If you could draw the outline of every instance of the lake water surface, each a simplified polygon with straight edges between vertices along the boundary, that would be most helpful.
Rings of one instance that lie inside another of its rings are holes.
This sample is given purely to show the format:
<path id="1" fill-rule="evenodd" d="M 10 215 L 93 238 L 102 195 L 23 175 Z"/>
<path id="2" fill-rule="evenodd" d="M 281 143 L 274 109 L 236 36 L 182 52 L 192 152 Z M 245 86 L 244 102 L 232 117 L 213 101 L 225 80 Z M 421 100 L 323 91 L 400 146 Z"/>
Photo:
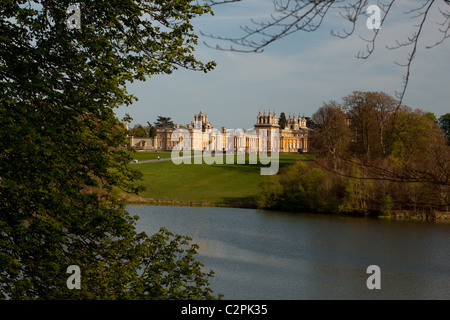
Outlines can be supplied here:
<path id="1" fill-rule="evenodd" d="M 190 236 L 200 246 L 198 258 L 205 266 L 205 270 L 214 269 L 215 275 L 210 282 L 215 294 L 222 293 L 225 299 L 285 300 L 292 299 L 450 299 L 450 224 L 412 221 L 393 221 L 381 219 L 345 217 L 335 215 L 297 214 L 247 209 L 196 207 L 127 206 L 129 212 L 140 217 L 137 226 L 138 230 L 153 234 L 163 227 L 174 233 Z M 381 289 L 368 290 L 366 282 L 371 275 L 366 272 L 369 265 L 378 265 L 381 271 Z"/>

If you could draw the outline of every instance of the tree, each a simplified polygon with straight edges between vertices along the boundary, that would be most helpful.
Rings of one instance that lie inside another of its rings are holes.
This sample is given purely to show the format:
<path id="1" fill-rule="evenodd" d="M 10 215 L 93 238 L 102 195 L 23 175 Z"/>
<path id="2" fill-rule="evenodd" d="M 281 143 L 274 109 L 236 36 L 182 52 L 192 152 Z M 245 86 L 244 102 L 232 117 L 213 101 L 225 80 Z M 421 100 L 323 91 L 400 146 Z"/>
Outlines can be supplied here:
<path id="1" fill-rule="evenodd" d="M 298 32 L 315 32 L 329 17 L 332 22 L 341 19 L 348 27 L 338 31 L 332 30 L 331 34 L 340 38 L 347 38 L 354 34 L 358 25 L 366 27 L 369 21 L 373 32 L 371 36 L 362 38 L 367 43 L 366 49 L 358 53 L 357 58 L 368 59 L 374 51 L 376 42 L 383 30 L 388 29 L 383 27 L 388 20 L 397 18 L 393 12 L 395 0 L 380 1 L 372 3 L 366 0 L 344 0 L 340 1 L 328 0 L 297 0 L 291 1 L 273 0 L 274 12 L 269 19 L 251 19 L 251 26 L 240 26 L 245 34 L 233 38 L 225 36 L 209 35 L 204 35 L 220 41 L 225 41 L 231 45 L 224 48 L 218 44 L 212 47 L 222 50 L 227 50 L 243 52 L 262 52 L 264 48 L 281 39 Z M 435 23 L 441 27 L 437 30 L 442 33 L 438 41 L 429 44 L 427 48 L 436 47 L 450 37 L 450 0 L 439 1 L 433 0 L 427 0 L 417 3 L 411 10 L 402 10 L 411 21 L 411 30 L 405 40 L 397 39 L 395 44 L 387 47 L 391 49 L 408 48 L 409 52 L 406 58 L 406 62 L 400 63 L 406 69 L 403 78 L 404 84 L 401 90 L 396 91 L 396 97 L 399 101 L 398 108 L 401 104 L 410 78 L 412 67 L 412 63 L 418 50 L 418 42 L 424 38 L 424 29 Z M 211 5 L 216 5 L 240 2 L 242 0 L 204 0 Z M 371 14 L 375 11 L 368 6 L 376 4 L 379 11 L 379 17 L 368 20 L 367 13 Z M 440 16 L 437 20 L 433 20 L 432 9 L 437 11 Z M 361 17 L 364 21 L 360 22 Z"/>
<path id="2" fill-rule="evenodd" d="M 131 135 L 137 137 L 147 137 L 147 132 L 143 126 L 139 124 L 136 124 L 130 131 Z"/>
<path id="3" fill-rule="evenodd" d="M 352 167 L 348 175 L 344 181 L 345 191 L 345 195 L 342 204 L 340 208 L 343 211 L 354 211 L 368 213 L 369 206 L 368 203 L 372 198 L 374 189 L 373 185 L 373 181 L 365 179 L 363 172 L 357 168 Z"/>
<path id="4" fill-rule="evenodd" d="M 321 156 L 331 159 L 334 170 L 338 170 L 342 159 L 347 151 L 349 145 L 351 133 L 347 123 L 347 116 L 341 105 L 334 101 L 330 101 L 329 103 L 324 104 L 313 114 L 312 119 L 314 123 L 314 129 L 311 136 L 311 148 L 313 152 Z"/>
<path id="5" fill-rule="evenodd" d="M 262 186 L 263 191 L 258 199 L 258 207 L 263 208 L 277 208 L 279 205 L 279 201 L 283 194 L 283 186 L 281 185 L 279 177 L 276 175 L 269 175 L 265 180 Z"/>
<path id="6" fill-rule="evenodd" d="M 156 127 L 155 127 L 148 121 L 147 120 L 148 128 L 148 136 L 151 137 L 156 137 L 157 135 L 157 131 Z"/>
<path id="7" fill-rule="evenodd" d="M 389 141 L 388 146 L 390 159 L 396 164 L 401 167 L 405 167 L 409 165 L 418 165 L 426 156 L 425 151 L 431 146 L 437 143 L 437 129 L 433 122 L 425 115 L 414 112 L 403 111 L 398 114 L 395 125 L 389 134 Z"/>
<path id="8" fill-rule="evenodd" d="M 285 129 L 287 122 L 286 116 L 284 112 L 281 112 L 280 115 L 278 122 L 278 125 L 279 123 L 281 129 Z"/>
<path id="9" fill-rule="evenodd" d="M 292 211 L 324 212 L 380 213 L 384 215 L 396 214 L 395 210 L 407 210 L 416 215 L 432 215 L 434 211 L 448 212 L 450 193 L 450 148 L 447 144 L 441 130 L 428 112 L 403 106 L 397 110 L 397 101 L 392 97 L 381 92 L 364 92 L 356 91 L 344 98 L 342 103 L 331 101 L 322 105 L 312 116 L 314 127 L 311 131 L 310 139 L 311 161 L 308 168 L 304 162 L 299 162 L 282 169 L 278 175 L 266 179 L 262 186 L 263 191 L 258 202 L 259 207 Z M 325 176 L 323 169 L 328 171 Z"/>
<path id="10" fill-rule="evenodd" d="M 440 127 L 443 132 L 449 143 L 450 145 L 450 113 L 447 113 L 438 118 L 438 122 Z"/>
<path id="11" fill-rule="evenodd" d="M 305 117 L 306 121 L 306 124 L 307 128 L 312 129 L 314 128 L 315 124 L 313 120 L 309 117 Z"/>
<path id="12" fill-rule="evenodd" d="M 343 103 L 331 102 L 323 105 L 313 116 L 315 124 L 311 137 L 311 150 L 315 156 L 315 163 L 328 171 L 345 178 L 345 196 L 340 210 L 378 210 L 382 205 L 381 200 L 390 194 L 394 204 L 415 208 L 422 207 L 435 208 L 439 210 L 447 210 L 450 196 L 450 177 L 449 173 L 450 163 L 450 150 L 440 129 L 429 113 L 419 110 L 413 110 L 405 105 L 397 110 L 397 100 L 381 92 L 364 92 L 356 91 L 343 98 Z M 375 189 L 377 196 L 367 193 L 368 197 L 363 197 L 364 190 Z M 372 188 L 366 188 L 368 181 L 374 183 Z"/>
<path id="13" fill-rule="evenodd" d="M 348 109 L 351 120 L 350 125 L 353 132 L 353 140 L 352 147 L 355 152 L 366 157 L 375 157 L 380 154 L 384 156 L 386 154 L 385 137 L 386 132 L 392 124 L 394 114 L 398 102 L 392 97 L 382 92 L 366 92 L 356 91 L 349 95 L 343 98 L 343 103 Z"/>
<path id="14" fill-rule="evenodd" d="M 435 114 L 431 112 L 426 112 L 425 115 L 431 120 L 436 123 L 437 123 L 437 119 Z"/>
<path id="15" fill-rule="evenodd" d="M 164 230 L 152 237 L 135 230 L 136 218 L 129 215 L 119 194 L 123 192 L 138 193 L 142 188 L 137 184 L 141 173 L 129 166 L 131 149 L 127 148 L 126 129 L 115 116 L 113 108 L 124 104 L 129 105 L 136 98 L 126 92 L 126 83 L 162 73 L 169 74 L 178 67 L 207 72 L 214 67 L 214 62 L 202 63 L 192 55 L 197 39 L 190 20 L 212 11 L 191 1 L 168 1 L 146 2 L 126 0 L 117 5 L 101 1 L 80 2 L 81 28 L 69 28 L 66 23 L 73 16 L 67 10 L 72 1 L 58 1 L 3 1 L 0 7 L 0 131 L 0 298 L 25 299 L 182 299 L 213 298 L 207 282 L 212 273 L 204 273 L 194 257 L 197 246 L 189 244 L 189 238 L 171 234 Z M 68 290 L 66 286 L 68 265 L 79 265 L 82 275 L 82 290 Z"/>
<path id="16" fill-rule="evenodd" d="M 149 131 L 149 136 L 152 137 L 156 137 L 157 135 L 157 131 L 156 127 L 152 126 Z"/>
<path id="17" fill-rule="evenodd" d="M 155 121 L 155 126 L 158 127 L 169 128 L 173 128 L 174 126 L 174 124 L 170 117 L 168 117 L 158 116 L 156 123 Z"/>
<path id="18" fill-rule="evenodd" d="M 331 199 L 324 194 L 323 183 L 325 176 L 322 170 L 318 168 L 310 168 L 305 162 L 296 162 L 284 168 L 278 175 L 270 176 L 264 181 L 261 195 L 258 200 L 258 205 L 260 208 L 273 209 L 278 209 L 290 211 L 300 211 L 313 212 L 330 211 L 329 204 Z"/>

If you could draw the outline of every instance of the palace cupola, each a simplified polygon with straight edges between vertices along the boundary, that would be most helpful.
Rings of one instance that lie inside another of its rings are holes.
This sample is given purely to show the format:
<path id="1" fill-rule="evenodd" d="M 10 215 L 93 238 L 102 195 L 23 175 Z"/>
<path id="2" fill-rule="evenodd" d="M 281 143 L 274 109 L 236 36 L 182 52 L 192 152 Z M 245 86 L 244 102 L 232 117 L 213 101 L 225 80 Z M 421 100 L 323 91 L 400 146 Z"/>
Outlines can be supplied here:
<path id="1" fill-rule="evenodd" d="M 202 131 L 208 130 L 213 128 L 210 122 L 208 122 L 208 116 L 201 111 L 203 110 L 200 110 L 200 113 L 194 115 L 194 124 L 195 122 L 194 128 L 198 129 L 202 129 Z"/>
<path id="2" fill-rule="evenodd" d="M 257 118 L 257 125 L 278 125 L 278 121 L 277 119 L 275 110 L 273 111 L 273 115 L 270 110 L 269 108 L 269 112 L 267 116 L 265 109 L 262 115 L 260 110 L 258 115 Z"/>

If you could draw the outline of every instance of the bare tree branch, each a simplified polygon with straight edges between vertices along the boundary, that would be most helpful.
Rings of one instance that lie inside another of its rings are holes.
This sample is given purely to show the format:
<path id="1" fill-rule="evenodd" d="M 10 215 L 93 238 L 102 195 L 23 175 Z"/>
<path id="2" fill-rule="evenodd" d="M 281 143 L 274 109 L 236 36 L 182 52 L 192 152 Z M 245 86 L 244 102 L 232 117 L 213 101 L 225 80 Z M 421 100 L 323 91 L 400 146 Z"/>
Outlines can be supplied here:
<path id="1" fill-rule="evenodd" d="M 418 31 L 413 34 L 413 36 L 409 37 L 407 41 L 401 43 L 397 41 L 397 46 L 387 48 L 391 49 L 395 49 L 412 45 L 413 47 L 407 58 L 407 63 L 403 65 L 398 64 L 406 68 L 406 73 L 403 77 L 403 81 L 404 85 L 401 92 L 395 92 L 396 97 L 399 99 L 399 103 L 397 109 L 400 107 L 402 101 L 405 94 L 410 77 L 411 71 L 412 62 L 414 58 L 417 51 L 417 47 L 419 39 L 428 16 L 429 12 L 435 1 L 436 0 L 427 0 L 423 5 L 410 11 L 409 13 L 416 13 L 415 17 L 421 17 L 421 20 L 418 26 Z M 421 12 L 424 8 L 425 11 Z"/>
<path id="2" fill-rule="evenodd" d="M 223 0 L 219 1 L 211 0 L 205 0 L 206 3 L 210 6 L 218 5 L 223 4 L 231 3 L 236 2 L 240 2 L 243 0 Z"/>
<path id="3" fill-rule="evenodd" d="M 339 31 L 331 31 L 332 35 L 341 38 L 346 38 L 355 33 L 358 19 L 362 16 L 366 16 L 366 7 L 371 4 L 369 0 L 273 0 L 274 12 L 268 20 L 262 21 L 250 20 L 250 25 L 240 26 L 245 35 L 235 38 L 210 34 L 200 33 L 205 37 L 229 44 L 226 48 L 218 44 L 212 45 L 207 42 L 203 42 L 209 47 L 219 50 L 254 53 L 261 53 L 268 46 L 278 40 L 298 32 L 313 32 L 319 29 L 324 20 L 325 16 L 339 16 L 346 22 L 350 22 L 350 28 Z M 410 79 L 412 68 L 412 63 L 415 57 L 424 27 L 430 18 L 430 11 L 437 2 L 447 7 L 444 9 L 437 7 L 444 20 L 435 23 L 441 26 L 439 30 L 442 34 L 441 38 L 433 44 L 425 48 L 432 48 L 438 46 L 450 37 L 450 0 L 425 0 L 414 8 L 402 13 L 414 19 L 419 19 L 418 24 L 412 26 L 417 29 L 405 40 L 397 40 L 395 45 L 387 48 L 392 49 L 411 46 L 412 48 L 403 64 L 396 63 L 406 68 L 403 78 L 403 86 L 401 90 L 394 92 L 399 101 L 398 108 L 402 103 Z M 367 42 L 365 50 L 357 53 L 356 57 L 360 59 L 367 59 L 374 52 L 376 42 L 381 29 L 374 29 L 373 35 L 369 39 L 359 36 L 363 41 Z M 392 10 L 395 0 L 380 0 L 377 4 L 381 11 L 380 26 L 384 26 Z M 209 6 L 239 2 L 243 0 L 204 0 Z"/>

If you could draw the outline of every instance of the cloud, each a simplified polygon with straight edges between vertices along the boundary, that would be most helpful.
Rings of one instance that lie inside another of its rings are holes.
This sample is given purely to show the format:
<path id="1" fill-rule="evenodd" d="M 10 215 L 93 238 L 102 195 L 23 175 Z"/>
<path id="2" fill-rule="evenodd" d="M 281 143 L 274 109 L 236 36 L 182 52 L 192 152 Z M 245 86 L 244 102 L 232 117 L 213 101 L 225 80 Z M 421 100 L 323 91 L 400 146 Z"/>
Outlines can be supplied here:
<path id="1" fill-rule="evenodd" d="M 207 74 L 181 70 L 169 76 L 156 76 L 142 84 L 133 84 L 129 91 L 140 97 L 140 101 L 127 110 L 136 119 L 135 123 L 145 123 L 140 120 L 152 121 L 159 115 L 171 116 L 177 123 L 184 124 L 193 120 L 193 114 L 201 109 L 208 114 L 215 127 L 225 126 L 231 128 L 250 128 L 254 123 L 259 109 L 276 108 L 278 115 L 281 111 L 311 115 L 324 102 L 331 100 L 338 100 L 356 90 L 383 91 L 391 95 L 402 88 L 402 80 L 405 70 L 394 62 L 404 62 L 408 50 L 388 50 L 385 46 L 410 35 L 413 22 L 408 17 L 398 16 L 402 11 L 402 7 L 397 7 L 391 20 L 381 29 L 374 53 L 366 60 L 354 58 L 358 51 L 365 49 L 366 43 L 357 36 L 366 34 L 365 21 L 361 20 L 360 32 L 345 40 L 330 36 L 327 29 L 308 34 L 298 33 L 277 41 L 262 54 L 247 54 L 218 51 L 199 45 L 196 54 L 202 61 L 216 60 L 218 64 L 217 69 Z M 436 28 L 426 28 L 412 70 L 412 75 L 404 102 L 414 108 L 423 108 L 439 115 L 448 112 L 450 94 L 447 89 L 449 69 L 448 56 L 450 40 L 437 47 L 429 50 L 424 47 L 436 39 Z M 434 23 L 439 16 L 434 12 L 430 21 Z M 247 13 L 241 12 L 241 17 Z"/>

